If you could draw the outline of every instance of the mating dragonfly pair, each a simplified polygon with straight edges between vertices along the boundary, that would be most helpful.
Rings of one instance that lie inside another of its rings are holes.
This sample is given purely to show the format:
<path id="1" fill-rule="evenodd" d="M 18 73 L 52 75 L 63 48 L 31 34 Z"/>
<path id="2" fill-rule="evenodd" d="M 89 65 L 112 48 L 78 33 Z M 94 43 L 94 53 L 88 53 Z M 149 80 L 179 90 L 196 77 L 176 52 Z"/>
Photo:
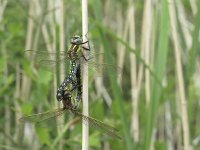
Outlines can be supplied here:
<path id="1" fill-rule="evenodd" d="M 63 105 L 63 108 L 54 110 L 53 111 L 27 116 L 20 118 L 20 121 L 24 122 L 39 123 L 42 121 L 48 120 L 48 119 L 57 117 L 61 115 L 65 112 L 67 111 L 71 111 L 75 116 L 78 116 L 82 118 L 89 126 L 94 127 L 115 138 L 121 139 L 121 138 L 117 133 L 117 129 L 102 122 L 94 118 L 87 116 L 84 115 L 77 110 L 77 106 L 76 104 L 81 100 L 82 94 L 81 72 L 81 61 L 79 60 L 83 59 L 84 61 L 88 61 L 88 60 L 83 53 L 82 50 L 90 51 L 90 48 L 89 41 L 83 42 L 82 37 L 77 35 L 72 37 L 71 42 L 71 46 L 68 50 L 67 53 L 64 53 L 64 62 L 66 59 L 66 55 L 70 62 L 70 73 L 65 78 L 58 88 L 57 92 L 56 97 L 58 101 L 62 101 Z M 44 54 L 44 52 L 38 52 L 40 53 L 30 50 L 27 51 L 29 52 L 38 55 Z M 83 46 L 84 44 L 88 44 L 88 47 Z M 76 96 L 73 94 L 77 89 Z"/>

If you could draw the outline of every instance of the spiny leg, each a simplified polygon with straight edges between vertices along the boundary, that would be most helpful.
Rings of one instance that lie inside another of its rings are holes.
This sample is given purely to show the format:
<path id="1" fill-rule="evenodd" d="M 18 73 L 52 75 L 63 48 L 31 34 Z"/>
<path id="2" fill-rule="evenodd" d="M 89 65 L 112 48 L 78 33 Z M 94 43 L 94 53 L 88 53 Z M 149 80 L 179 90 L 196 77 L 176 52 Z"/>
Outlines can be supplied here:
<path id="1" fill-rule="evenodd" d="M 83 46 L 81 46 L 84 50 L 89 51 L 90 51 L 91 48 L 90 47 L 89 40 L 86 41 L 80 44 Z M 88 43 L 88 48 L 82 45 L 85 44 Z"/>
<path id="2" fill-rule="evenodd" d="M 81 46 L 81 48 L 87 51 L 90 51 L 91 50 L 90 46 L 89 41 L 85 41 L 87 42 L 83 42 L 82 45 L 86 43 L 88 43 L 88 48 L 84 46 Z M 88 62 L 89 58 L 88 60 L 82 52 L 82 56 L 86 62 L 87 60 Z"/>

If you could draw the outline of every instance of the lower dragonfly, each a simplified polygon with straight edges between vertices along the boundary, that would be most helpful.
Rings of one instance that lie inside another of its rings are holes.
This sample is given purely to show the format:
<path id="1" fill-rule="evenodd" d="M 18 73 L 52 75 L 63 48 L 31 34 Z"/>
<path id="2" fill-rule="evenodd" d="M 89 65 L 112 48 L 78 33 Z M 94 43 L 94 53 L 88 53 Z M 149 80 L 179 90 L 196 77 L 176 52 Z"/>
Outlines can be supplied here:
<path id="1" fill-rule="evenodd" d="M 77 106 L 74 106 L 72 102 L 73 101 L 77 101 L 72 99 L 76 99 L 72 97 L 72 91 L 78 87 L 74 87 L 74 89 L 70 90 L 66 90 L 64 95 L 63 98 L 64 96 L 62 103 L 63 101 L 63 108 L 57 109 L 56 109 L 52 111 L 36 114 L 31 115 L 20 118 L 20 122 L 24 122 L 35 123 L 35 124 L 40 123 L 43 121 L 49 120 L 50 119 L 55 118 L 63 114 L 68 111 L 72 112 L 74 115 L 80 117 L 84 122 L 86 124 L 114 138 L 122 140 L 120 139 L 122 139 L 118 134 L 118 130 L 115 128 L 100 121 L 94 118 L 84 115 L 77 110 Z"/>

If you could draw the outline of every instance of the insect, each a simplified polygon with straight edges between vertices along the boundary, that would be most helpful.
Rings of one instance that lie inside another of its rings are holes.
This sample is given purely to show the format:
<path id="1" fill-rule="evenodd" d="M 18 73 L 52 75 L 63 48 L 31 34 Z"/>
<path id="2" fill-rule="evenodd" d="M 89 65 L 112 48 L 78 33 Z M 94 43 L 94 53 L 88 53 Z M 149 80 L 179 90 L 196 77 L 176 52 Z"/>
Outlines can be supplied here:
<path id="1" fill-rule="evenodd" d="M 51 65 L 51 63 L 56 63 L 56 62 L 60 63 L 68 61 L 66 60 L 70 61 L 70 69 L 69 74 L 65 77 L 63 82 L 60 85 L 57 90 L 56 99 L 59 101 L 63 100 L 63 96 L 65 91 L 65 89 L 70 83 L 73 87 L 73 82 L 76 80 L 79 84 L 80 86 L 77 88 L 78 92 L 77 96 L 77 100 L 80 101 L 82 92 L 82 88 L 80 84 L 81 82 L 81 78 L 80 61 L 81 63 L 80 58 L 83 58 L 85 62 L 86 61 L 89 61 L 88 60 L 84 55 L 81 50 L 81 48 L 87 51 L 90 51 L 90 48 L 89 41 L 87 41 L 83 42 L 82 37 L 77 35 L 76 35 L 72 37 L 70 42 L 71 44 L 70 48 L 66 51 L 68 52 L 61 52 L 60 57 L 62 58 L 57 59 L 53 59 L 56 57 L 56 53 L 47 53 L 47 51 L 41 51 L 27 50 L 26 53 L 32 56 L 33 55 L 37 57 L 35 58 L 39 58 L 44 56 L 48 58 L 48 55 L 50 58 L 55 57 L 51 60 L 43 59 L 39 60 L 39 63 L 43 64 L 48 63 L 46 64 Z M 88 48 L 84 47 L 83 44 L 85 44 L 88 43 Z M 78 78 L 76 79 L 74 78 Z"/>
<path id="2" fill-rule="evenodd" d="M 63 100 L 63 94 L 64 96 L 65 89 L 68 84 L 73 82 L 75 76 L 76 74 L 78 84 L 79 84 L 77 97 L 77 100 L 80 100 L 81 98 L 82 90 L 81 92 L 81 87 L 80 82 L 81 84 L 81 80 L 80 73 L 81 75 L 80 68 L 80 63 L 76 62 L 81 58 L 79 57 L 83 57 L 87 62 L 87 60 L 81 51 L 80 47 L 88 51 L 91 49 L 89 48 L 84 47 L 81 45 L 88 43 L 88 45 L 89 45 L 89 41 L 84 42 L 82 41 L 82 37 L 76 35 L 72 37 L 71 42 L 71 46 L 67 52 L 68 58 L 70 59 L 71 67 L 70 72 L 67 77 L 66 76 L 64 80 L 58 88 L 56 96 L 57 100 L 59 101 Z M 91 46 L 87 46 L 89 47 Z"/>
<path id="3" fill-rule="evenodd" d="M 65 89 L 70 83 L 72 86 L 72 82 L 80 79 L 76 79 L 79 73 L 76 74 L 77 71 L 80 65 L 81 68 L 81 65 L 87 62 L 90 66 L 89 69 L 95 70 L 95 74 L 99 74 L 98 75 L 109 71 L 106 70 L 112 70 L 113 74 L 118 73 L 120 72 L 120 68 L 114 65 L 105 63 L 100 64 L 90 60 L 93 58 L 92 54 L 89 58 L 88 57 L 87 59 L 82 50 L 87 51 L 85 52 L 90 52 L 90 46 L 89 41 L 87 41 L 83 42 L 82 37 L 77 35 L 76 35 L 72 37 L 70 42 L 71 46 L 70 47 L 67 51 L 61 52 L 59 54 L 55 53 L 48 53 L 47 51 L 39 50 L 41 51 L 27 50 L 26 53 L 32 56 L 35 56 L 36 60 L 36 61 L 39 65 L 47 67 L 56 66 L 56 64 L 60 64 L 60 66 L 63 62 L 65 67 L 66 66 L 70 64 L 70 71 L 58 88 L 57 91 L 56 97 L 58 101 L 59 101 L 63 100 L 63 96 L 65 91 Z M 82 91 L 81 90 L 81 86 L 76 90 L 80 90 L 79 91 L 77 95 L 77 100 L 80 100 L 81 95 Z M 96 54 L 94 57 L 96 56 L 100 56 L 103 54 L 99 53 L 101 54 Z M 87 48 L 83 45 L 85 44 L 89 45 L 87 47 Z"/>
<path id="4" fill-rule="evenodd" d="M 31 115 L 29 116 L 25 116 L 21 118 L 20 119 L 21 122 L 25 122 L 36 123 L 34 124 L 40 123 L 43 121 L 45 121 L 59 116 L 63 114 L 68 111 L 72 112 L 74 115 L 79 117 L 83 119 L 81 120 L 84 120 L 84 124 L 85 123 L 91 127 L 92 127 L 99 130 L 108 135 L 114 137 L 112 138 L 121 139 L 121 138 L 118 134 L 118 130 L 113 127 L 102 122 L 94 118 L 84 115 L 77 110 L 77 107 L 72 104 L 72 98 L 73 100 L 72 92 L 76 87 L 74 89 L 66 91 L 65 92 L 63 96 L 63 102 L 62 100 L 63 106 L 63 108 L 54 110 L 52 111 L 42 113 L 38 114 Z"/>

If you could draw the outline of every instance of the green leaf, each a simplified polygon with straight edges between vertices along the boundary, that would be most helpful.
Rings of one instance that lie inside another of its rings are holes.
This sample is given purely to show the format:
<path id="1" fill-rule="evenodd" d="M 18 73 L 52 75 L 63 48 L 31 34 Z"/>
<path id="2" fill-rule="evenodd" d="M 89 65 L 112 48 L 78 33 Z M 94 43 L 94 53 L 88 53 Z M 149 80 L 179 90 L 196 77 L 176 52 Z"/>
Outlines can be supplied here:
<path id="1" fill-rule="evenodd" d="M 7 81 L 6 81 L 9 86 L 12 82 L 13 84 L 14 79 L 14 75 L 12 74 L 8 76 Z"/>
<path id="2" fill-rule="evenodd" d="M 42 128 L 36 127 L 36 130 L 37 136 L 42 144 L 46 144 L 50 146 L 51 144 L 50 140 L 51 142 L 50 138 L 48 128 Z"/>
<path id="3" fill-rule="evenodd" d="M 25 74 L 30 77 L 34 79 L 33 70 L 31 68 L 30 62 L 26 61 L 27 60 L 22 60 L 22 68 Z"/>
<path id="4" fill-rule="evenodd" d="M 99 138 L 99 132 L 95 132 L 91 134 L 90 133 L 89 139 L 89 143 L 90 147 L 101 148 L 101 144 Z"/>
<path id="5" fill-rule="evenodd" d="M 21 108 L 22 113 L 25 115 L 30 115 L 32 112 L 33 108 L 32 104 L 28 103 L 23 103 L 23 104 Z"/>
<path id="6" fill-rule="evenodd" d="M 43 69 L 40 69 L 38 73 L 38 83 L 47 85 L 47 83 L 48 85 L 51 80 L 52 78 L 52 73 Z"/>
<path id="7" fill-rule="evenodd" d="M 1 57 L 3 58 L 0 58 L 0 72 L 3 72 L 5 64 L 5 60 L 6 62 L 5 57 Z"/>
<path id="8" fill-rule="evenodd" d="M 91 108 L 90 111 L 90 116 L 95 117 L 93 118 L 98 118 L 98 120 L 102 120 L 104 116 L 103 111 L 103 105 L 102 100 L 98 99 L 94 102 L 94 104 L 89 108 Z"/>

